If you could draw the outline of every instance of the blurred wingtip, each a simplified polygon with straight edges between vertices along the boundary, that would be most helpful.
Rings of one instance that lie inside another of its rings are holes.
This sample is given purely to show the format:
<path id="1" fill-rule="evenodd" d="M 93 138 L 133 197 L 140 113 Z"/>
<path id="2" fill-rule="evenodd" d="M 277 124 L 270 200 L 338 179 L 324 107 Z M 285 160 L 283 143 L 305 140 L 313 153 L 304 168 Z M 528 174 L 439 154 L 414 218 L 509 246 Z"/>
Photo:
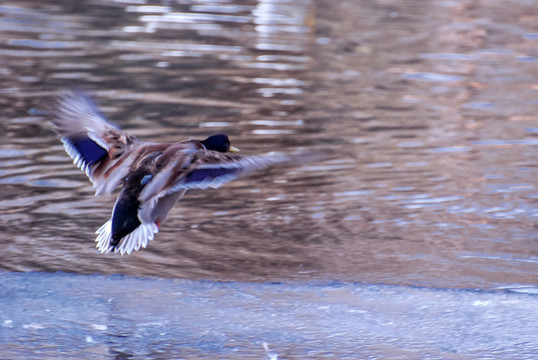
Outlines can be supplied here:
<path id="1" fill-rule="evenodd" d="M 344 158 L 353 157 L 351 153 L 343 152 L 339 149 L 327 148 L 313 148 L 305 149 L 300 149 L 286 154 L 288 158 L 287 164 L 288 163 L 295 165 L 303 165 L 315 162 L 320 162 L 334 160 Z"/>

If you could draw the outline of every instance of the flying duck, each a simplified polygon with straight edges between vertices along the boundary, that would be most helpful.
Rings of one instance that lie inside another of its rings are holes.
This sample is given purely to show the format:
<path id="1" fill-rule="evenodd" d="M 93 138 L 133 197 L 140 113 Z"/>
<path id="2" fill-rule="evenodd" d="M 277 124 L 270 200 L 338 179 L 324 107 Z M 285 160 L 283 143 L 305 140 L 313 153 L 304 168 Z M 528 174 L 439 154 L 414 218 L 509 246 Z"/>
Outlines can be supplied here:
<path id="1" fill-rule="evenodd" d="M 279 163 L 288 162 L 291 158 L 287 155 L 280 153 L 273 153 L 257 156 L 241 156 L 225 134 L 214 134 L 203 140 L 190 140 L 171 143 L 155 143 L 142 141 L 125 132 L 105 118 L 91 99 L 82 92 L 70 91 L 60 97 L 56 107 L 52 112 L 51 122 L 55 131 L 60 137 L 66 151 L 77 167 L 84 171 L 96 190 L 95 195 L 111 194 L 118 186 L 122 187 L 113 208 L 111 218 L 97 230 L 96 247 L 103 253 L 112 253 L 129 254 L 134 250 L 145 248 L 159 230 L 171 209 L 182 197 L 188 189 L 198 189 L 217 188 L 226 183 L 243 176 Z"/>

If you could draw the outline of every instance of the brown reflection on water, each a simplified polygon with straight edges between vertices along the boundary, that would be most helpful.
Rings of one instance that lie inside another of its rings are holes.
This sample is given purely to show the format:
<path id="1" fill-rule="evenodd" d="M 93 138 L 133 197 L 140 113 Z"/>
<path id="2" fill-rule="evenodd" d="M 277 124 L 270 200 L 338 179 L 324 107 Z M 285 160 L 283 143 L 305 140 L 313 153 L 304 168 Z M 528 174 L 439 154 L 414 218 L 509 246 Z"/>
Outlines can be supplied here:
<path id="1" fill-rule="evenodd" d="M 0 7 L 0 72 L 3 82 L 0 99 L 0 262 L 6 271 L 54 271 L 253 281 L 326 279 L 449 287 L 489 287 L 514 283 L 535 284 L 538 262 L 536 221 L 538 217 L 536 151 L 538 143 L 537 46 L 538 19 L 532 15 L 537 3 L 515 4 L 507 9 L 499 2 L 408 2 L 300 1 L 161 2 L 109 1 L 51 2 L 21 0 L 4 2 Z M 148 248 L 128 257 L 100 255 L 94 248 L 94 231 L 109 218 L 114 198 L 94 198 L 90 183 L 70 162 L 45 120 L 44 112 L 58 91 L 73 86 L 91 90 L 109 118 L 134 134 L 150 141 L 170 141 L 226 131 L 246 155 L 271 151 L 326 148 L 340 154 L 331 160 L 295 167 L 285 167 L 236 182 L 215 191 L 190 192 L 173 211 L 165 226 Z"/>

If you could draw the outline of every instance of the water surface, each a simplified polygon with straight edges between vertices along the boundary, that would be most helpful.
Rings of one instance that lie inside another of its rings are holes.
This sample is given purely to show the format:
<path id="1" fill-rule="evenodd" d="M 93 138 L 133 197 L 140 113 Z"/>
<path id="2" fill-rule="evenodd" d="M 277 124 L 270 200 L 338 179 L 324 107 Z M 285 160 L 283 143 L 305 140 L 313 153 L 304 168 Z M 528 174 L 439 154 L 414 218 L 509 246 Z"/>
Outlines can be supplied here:
<path id="1" fill-rule="evenodd" d="M 7 0 L 0 5 L 0 258 L 1 358 L 70 358 L 91 355 L 106 358 L 212 358 L 255 359 L 354 358 L 530 359 L 538 352 L 536 301 L 538 265 L 538 171 L 536 157 L 538 142 L 538 31 L 537 2 L 418 1 L 240 0 L 204 1 L 102 0 L 67 1 Z M 90 182 L 74 167 L 47 122 L 47 111 L 60 91 L 77 87 L 92 93 L 105 115 L 134 135 L 148 141 L 177 141 L 225 131 L 244 154 L 325 149 L 335 155 L 328 160 L 296 166 L 285 166 L 207 191 L 190 191 L 170 215 L 165 226 L 148 248 L 128 256 L 102 255 L 95 250 L 94 233 L 109 217 L 115 197 L 94 197 Z"/>
<path id="2" fill-rule="evenodd" d="M 2 87 L 1 91 L 0 156 L 1 267 L 5 270 L 61 271 L 200 279 L 261 281 L 291 279 L 320 279 L 444 287 L 488 288 L 516 283 L 535 285 L 538 262 L 536 135 L 537 114 L 536 18 L 532 1 L 505 8 L 495 1 L 475 7 L 466 2 L 399 3 L 308 1 L 235 1 L 215 2 L 83 1 L 77 3 L 19 0 L 4 2 L 0 8 Z M 94 249 L 94 231 L 109 218 L 114 197 L 93 197 L 91 184 L 71 163 L 46 121 L 45 112 L 59 91 L 74 87 L 92 92 L 106 115 L 129 132 L 149 141 L 173 141 L 226 131 L 246 155 L 278 150 L 329 149 L 337 154 L 332 160 L 295 167 L 283 167 L 236 182 L 215 191 L 191 191 L 172 212 L 166 225 L 147 249 L 130 256 L 103 256 Z"/>

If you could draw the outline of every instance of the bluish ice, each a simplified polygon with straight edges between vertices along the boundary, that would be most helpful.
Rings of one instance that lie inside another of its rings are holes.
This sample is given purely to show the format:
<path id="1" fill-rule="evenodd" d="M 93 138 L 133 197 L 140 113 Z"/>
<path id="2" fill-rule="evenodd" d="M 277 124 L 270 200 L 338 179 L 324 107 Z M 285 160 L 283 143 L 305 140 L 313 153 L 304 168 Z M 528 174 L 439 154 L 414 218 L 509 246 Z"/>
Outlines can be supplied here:
<path id="1" fill-rule="evenodd" d="M 524 288 L 481 290 L 455 290 L 370 284 L 285 282 L 281 283 L 254 283 L 198 281 L 57 273 L 0 273 L 1 294 L 0 335 L 0 358 L 11 359 L 55 358 L 166 359 L 300 359 L 313 358 L 364 359 L 368 358 L 391 359 L 535 359 L 538 352 L 538 295 L 535 288 Z"/>

